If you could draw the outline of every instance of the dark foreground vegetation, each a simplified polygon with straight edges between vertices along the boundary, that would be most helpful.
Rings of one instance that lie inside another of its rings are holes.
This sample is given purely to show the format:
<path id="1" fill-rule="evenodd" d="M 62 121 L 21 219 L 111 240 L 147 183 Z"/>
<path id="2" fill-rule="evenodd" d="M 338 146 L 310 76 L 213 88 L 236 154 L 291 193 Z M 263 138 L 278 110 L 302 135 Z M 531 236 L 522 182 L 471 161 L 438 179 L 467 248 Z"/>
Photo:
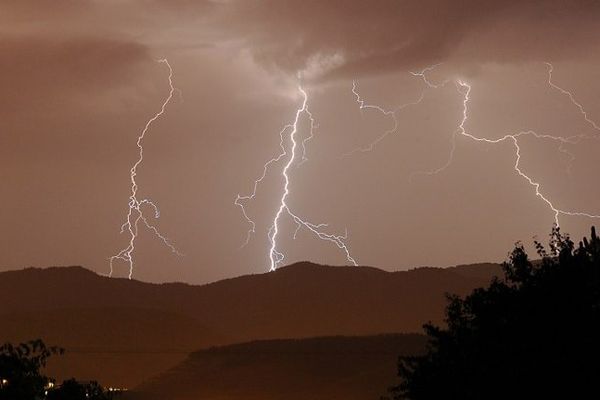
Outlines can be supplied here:
<path id="1" fill-rule="evenodd" d="M 441 328 L 430 324 L 423 326 L 430 339 L 429 351 L 424 356 L 402 357 L 399 364 L 400 384 L 392 389 L 393 399 L 502 399 L 599 398 L 600 326 L 600 240 L 592 227 L 591 239 L 584 239 L 577 245 L 556 227 L 552 232 L 548 250 L 540 242 L 535 243 L 541 262 L 531 262 L 522 245 L 518 244 L 504 265 L 504 280 L 495 279 L 487 289 L 477 289 L 464 298 L 451 296 L 446 311 L 447 328 Z"/>
<path id="2" fill-rule="evenodd" d="M 16 345 L 8 343 L 0 346 L 0 400 L 109 400 L 113 398 L 111 391 L 106 391 L 96 382 L 83 383 L 70 378 L 58 386 L 54 380 L 42 374 L 41 370 L 46 366 L 47 360 L 50 356 L 64 353 L 62 348 L 54 347 L 47 347 L 42 340 L 34 340 Z"/>

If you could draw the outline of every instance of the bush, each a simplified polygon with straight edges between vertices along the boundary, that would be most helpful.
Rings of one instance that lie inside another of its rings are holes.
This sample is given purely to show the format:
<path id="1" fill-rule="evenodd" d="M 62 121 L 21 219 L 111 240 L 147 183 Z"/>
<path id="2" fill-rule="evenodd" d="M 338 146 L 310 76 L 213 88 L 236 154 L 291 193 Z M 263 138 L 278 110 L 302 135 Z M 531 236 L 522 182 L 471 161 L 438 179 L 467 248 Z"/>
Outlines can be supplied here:
<path id="1" fill-rule="evenodd" d="M 113 397 L 109 393 L 105 392 L 101 386 L 97 382 L 81 383 L 73 379 L 65 380 L 62 385 L 49 391 L 47 396 L 47 400 L 109 400 Z"/>
<path id="2" fill-rule="evenodd" d="M 54 354 L 62 354 L 63 350 L 56 347 L 47 347 L 42 340 L 35 340 L 17 345 L 13 345 L 9 343 L 0 346 L 0 400 L 34 400 L 43 398 L 45 386 L 50 382 L 49 378 L 41 374 L 40 370 L 45 366 L 48 358 Z"/>
<path id="3" fill-rule="evenodd" d="M 597 398 L 600 394 L 598 383 L 598 363 L 600 359 L 600 242 L 593 227 L 590 241 L 584 238 L 577 246 L 556 227 L 552 233 L 548 251 L 539 241 L 535 243 L 540 262 L 532 262 L 521 244 L 517 244 L 504 266 L 504 280 L 495 279 L 488 288 L 475 290 L 465 299 L 450 295 L 446 313 L 447 327 L 443 328 L 428 324 L 423 327 L 431 340 L 428 350 L 424 356 L 401 358 L 399 364 L 400 384 L 390 390 L 394 399 L 467 399 L 562 398 Z"/>

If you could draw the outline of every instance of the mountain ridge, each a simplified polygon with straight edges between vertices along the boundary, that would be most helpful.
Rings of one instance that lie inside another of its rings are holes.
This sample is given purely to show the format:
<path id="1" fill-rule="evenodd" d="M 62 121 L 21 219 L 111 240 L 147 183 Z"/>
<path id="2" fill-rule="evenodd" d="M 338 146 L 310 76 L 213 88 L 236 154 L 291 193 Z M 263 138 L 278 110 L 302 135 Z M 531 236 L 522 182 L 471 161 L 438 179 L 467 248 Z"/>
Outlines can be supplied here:
<path id="1" fill-rule="evenodd" d="M 386 270 L 372 266 L 329 265 L 325 264 L 320 264 L 308 261 L 300 261 L 280 267 L 274 271 L 268 271 L 256 273 L 251 273 L 233 277 L 226 278 L 215 281 L 197 284 L 177 281 L 159 282 L 148 282 L 135 279 L 130 279 L 123 277 L 110 277 L 107 275 L 99 273 L 80 265 L 68 265 L 62 266 L 58 265 L 50 266 L 31 266 L 18 269 L 13 269 L 0 271 L 0 277 L 16 276 L 41 274 L 48 273 L 70 274 L 77 273 L 81 276 L 107 278 L 114 280 L 119 280 L 143 283 L 144 284 L 157 286 L 168 285 L 179 285 L 191 287 L 202 287 L 237 279 L 291 271 L 301 269 L 320 269 L 365 270 L 387 274 L 401 274 L 427 270 L 455 272 L 461 274 L 473 269 L 488 268 L 499 271 L 501 264 L 497 263 L 485 262 L 454 265 L 441 267 L 433 266 L 419 266 L 410 268 L 405 270 L 391 271 Z"/>
<path id="2" fill-rule="evenodd" d="M 425 350 L 427 339 L 424 335 L 412 334 L 391 334 L 359 337 L 338 336 L 297 339 L 262 340 L 211 348 L 192 353 L 182 363 L 150 379 L 126 394 L 124 400 L 192 400 L 200 398 L 210 400 L 224 399 L 235 400 L 261 400 L 290 399 L 294 400 L 339 398 L 356 400 L 379 398 L 396 380 L 395 374 L 397 359 L 400 355 L 412 356 L 420 354 Z"/>
<path id="3" fill-rule="evenodd" d="M 372 267 L 337 267 L 306 263 L 298 263 L 267 273 L 247 275 L 197 286 L 181 283 L 148 283 L 122 278 L 107 278 L 81 267 L 30 268 L 0 273 L 0 341 L 21 341 L 38 337 L 68 349 L 64 360 L 55 363 L 64 375 L 69 373 L 68 363 L 76 359 L 78 377 L 98 379 L 102 382 L 129 387 L 182 361 L 188 352 L 216 345 L 224 345 L 255 340 L 290 339 L 341 335 L 354 336 L 419 332 L 424 322 L 443 323 L 446 293 L 463 295 L 477 287 L 486 286 L 492 277 L 501 273 L 498 264 L 483 264 L 446 268 L 418 268 L 407 271 L 388 272 Z M 128 354 L 119 354 L 124 349 L 130 349 Z M 153 359 L 149 354 L 161 354 Z M 124 368 L 134 363 L 135 368 Z"/>

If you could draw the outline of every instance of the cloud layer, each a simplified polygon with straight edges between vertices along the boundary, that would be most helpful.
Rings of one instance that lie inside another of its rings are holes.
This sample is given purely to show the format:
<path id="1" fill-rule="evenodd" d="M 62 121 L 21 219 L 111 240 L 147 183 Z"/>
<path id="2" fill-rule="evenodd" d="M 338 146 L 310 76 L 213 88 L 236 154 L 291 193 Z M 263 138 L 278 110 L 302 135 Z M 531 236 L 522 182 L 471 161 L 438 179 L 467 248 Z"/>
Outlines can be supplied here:
<path id="1" fill-rule="evenodd" d="M 263 0 L 259 1 L 238 1 L 230 3 L 224 21 L 227 28 L 236 33 L 260 62 L 292 72 L 309 68 L 312 61 L 336 56 L 343 61 L 323 70 L 327 77 L 364 75 L 416 68 L 445 61 L 455 61 L 459 63 L 503 62 L 518 62 L 580 56 L 591 49 L 596 49 L 600 3 L 587 0 L 564 1 L 556 0 L 519 1 L 473 0 L 452 1 L 438 0 L 380 0 L 374 1 L 338 0 L 326 1 L 316 0 L 294 1 Z"/>

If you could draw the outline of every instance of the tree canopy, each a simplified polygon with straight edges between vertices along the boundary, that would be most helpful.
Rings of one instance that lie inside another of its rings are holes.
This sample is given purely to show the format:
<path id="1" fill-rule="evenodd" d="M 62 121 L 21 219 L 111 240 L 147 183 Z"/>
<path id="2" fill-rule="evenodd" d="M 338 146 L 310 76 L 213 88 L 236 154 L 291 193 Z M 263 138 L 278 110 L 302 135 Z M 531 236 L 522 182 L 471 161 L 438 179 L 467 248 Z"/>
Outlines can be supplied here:
<path id="1" fill-rule="evenodd" d="M 540 260 L 531 261 L 522 245 L 518 243 L 503 266 L 505 278 L 493 280 L 488 288 L 477 289 L 464 298 L 450 295 L 446 313 L 446 328 L 427 324 L 423 327 L 430 339 L 429 349 L 423 356 L 401 358 L 399 364 L 400 384 L 391 390 L 393 399 L 462 399 L 563 398 L 591 398 L 600 395 L 598 380 L 600 353 L 600 240 L 592 227 L 590 240 L 584 238 L 578 245 L 554 227 L 548 249 L 536 240 L 535 245 Z"/>
<path id="2" fill-rule="evenodd" d="M 87 383 L 81 383 L 72 378 L 64 381 L 60 386 L 48 391 L 46 399 L 49 400 L 109 400 L 113 398 L 110 393 L 105 391 L 98 383 L 94 381 Z"/>
<path id="3" fill-rule="evenodd" d="M 67 380 L 60 385 L 55 385 L 54 380 L 46 376 L 41 372 L 45 366 L 49 357 L 56 354 L 63 354 L 64 350 L 57 347 L 47 347 L 43 341 L 38 339 L 16 345 L 8 343 L 0 346 L 0 400 L 108 400 L 112 398 L 111 393 L 105 391 L 97 382 L 81 383 L 73 379 Z"/>
<path id="4" fill-rule="evenodd" d="M 63 353 L 62 349 L 55 347 L 47 347 L 42 340 L 34 340 L 17 345 L 13 345 L 9 343 L 0 346 L 0 400 L 32 400 L 44 398 L 44 390 L 50 379 L 41 374 L 40 370 L 46 365 L 47 360 L 51 355 Z"/>

